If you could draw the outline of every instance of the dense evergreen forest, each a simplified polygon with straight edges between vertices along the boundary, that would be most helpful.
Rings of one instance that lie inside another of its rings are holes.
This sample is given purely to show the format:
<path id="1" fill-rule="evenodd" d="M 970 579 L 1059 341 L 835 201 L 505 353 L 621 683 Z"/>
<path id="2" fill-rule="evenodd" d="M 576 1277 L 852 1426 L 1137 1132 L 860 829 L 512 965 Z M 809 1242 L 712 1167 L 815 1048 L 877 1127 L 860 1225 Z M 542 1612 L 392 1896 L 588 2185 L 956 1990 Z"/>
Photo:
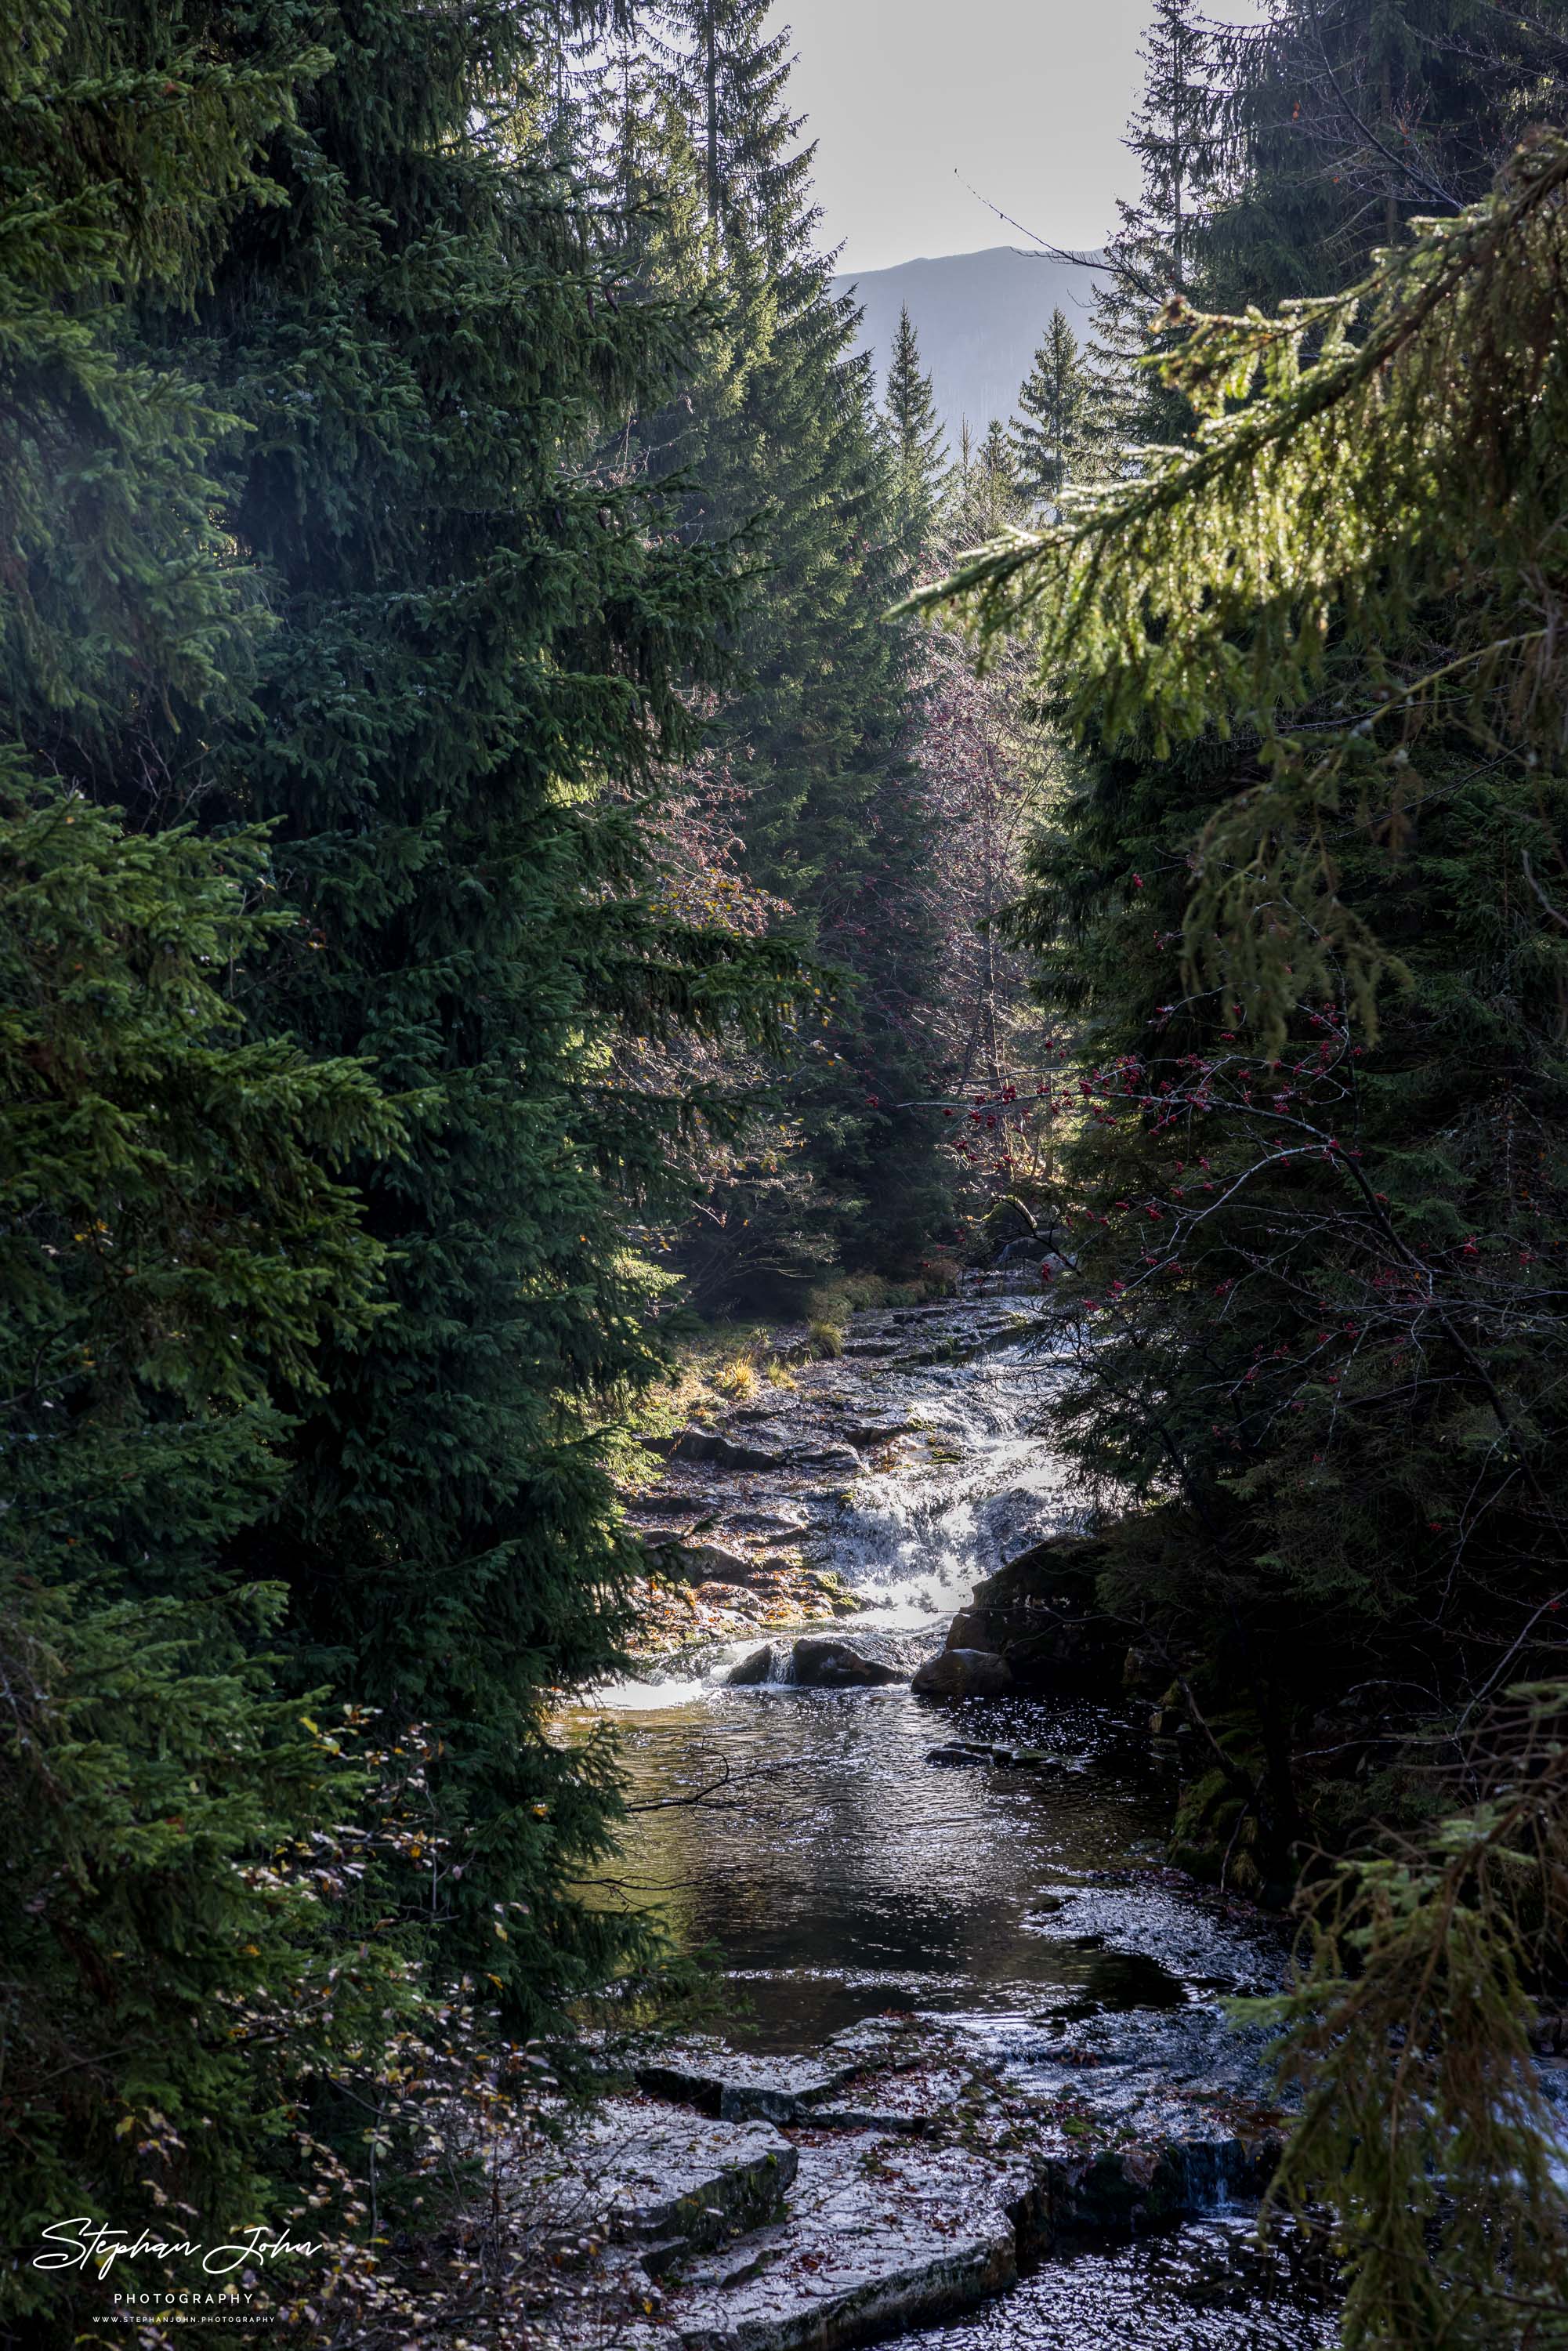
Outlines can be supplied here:
<path id="1" fill-rule="evenodd" d="M 1305 1922 L 1281 2063 L 1306 2095 L 1282 2193 L 1338 2210 L 1351 2345 L 1537 2346 L 1566 2340 L 1561 2201 L 1529 2075 L 1530 2034 L 1567 1981 L 1568 852 L 1563 509 L 1568 455 L 1568 8 L 1465 0 L 1285 0 L 1244 31 L 1155 0 L 1128 144 L 1142 182 L 1105 248 L 1090 330 L 1049 315 L 1014 410 L 945 443 L 907 315 L 879 398 L 811 194 L 811 146 L 764 0 L 37 0 L 0 18 L 0 1212 L 6 1473 L 0 1493 L 0 1772 L 9 1821 L 0 1943 L 5 2342 L 71 2344 L 99 2312 L 92 2275 L 46 2276 L 25 2256 L 62 2215 L 310 2235 L 333 2250 L 280 2292 L 282 2340 L 382 2346 L 529 2340 L 506 2257 L 465 2222 L 485 2183 L 450 2116 L 572 2090 L 586 2053 L 705 2001 L 701 1962 L 647 1919 L 583 1902 L 624 1802 L 613 1738 L 563 1739 L 559 1698 L 623 1669 L 646 1560 L 616 1500 L 630 1431 L 683 1344 L 727 1319 L 805 1322 L 830 1349 L 852 1307 L 938 1297 L 1009 1250 L 1033 1251 L 1071 1368 L 1062 1420 L 1103 1542 L 1086 1603 L 1127 1625 L 1196 1733 L 1170 1858 Z"/>

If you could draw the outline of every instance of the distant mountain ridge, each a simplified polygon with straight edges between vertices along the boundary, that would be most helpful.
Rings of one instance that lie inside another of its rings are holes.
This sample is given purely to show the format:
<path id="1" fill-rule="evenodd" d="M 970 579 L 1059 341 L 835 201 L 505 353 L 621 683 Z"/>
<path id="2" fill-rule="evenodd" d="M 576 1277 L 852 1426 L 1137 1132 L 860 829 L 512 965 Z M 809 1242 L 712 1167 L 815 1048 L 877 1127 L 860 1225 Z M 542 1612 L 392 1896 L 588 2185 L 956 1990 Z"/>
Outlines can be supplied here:
<path id="1" fill-rule="evenodd" d="M 982 437 L 992 416 L 1008 420 L 1053 308 L 1060 305 L 1082 341 L 1088 337 L 1093 272 L 1004 246 L 974 253 L 917 259 L 878 271 L 843 273 L 832 280 L 836 291 L 850 293 L 863 308 L 861 345 L 874 354 L 880 392 L 902 306 L 910 311 L 952 456 L 956 455 L 961 423 L 967 418 L 975 439 Z"/>

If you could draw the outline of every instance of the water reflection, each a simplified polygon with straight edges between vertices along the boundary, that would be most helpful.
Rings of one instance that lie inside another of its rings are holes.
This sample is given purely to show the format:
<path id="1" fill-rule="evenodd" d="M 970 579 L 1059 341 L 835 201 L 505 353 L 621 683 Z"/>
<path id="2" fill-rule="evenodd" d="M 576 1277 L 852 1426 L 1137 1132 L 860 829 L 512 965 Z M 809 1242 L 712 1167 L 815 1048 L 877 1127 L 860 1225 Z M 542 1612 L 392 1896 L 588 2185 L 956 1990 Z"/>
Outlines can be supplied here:
<path id="1" fill-rule="evenodd" d="M 1094 1936 L 1041 1933 L 1040 1901 L 1146 1847 L 1166 1817 L 1166 1801 L 1124 1728 L 1092 1710 L 1025 1700 L 989 1701 L 965 1711 L 963 1734 L 1050 1750 L 1046 1769 L 943 1771 L 925 1758 L 954 1729 L 954 1715 L 901 1689 L 826 1694 L 768 1688 L 713 1696 L 623 1723 L 634 1802 L 713 1791 L 700 1804 L 637 1814 L 613 1883 L 599 1897 L 638 1906 L 664 1903 L 692 1941 L 716 1944 L 747 1982 L 762 2046 L 803 2047 L 821 2038 L 829 2008 L 844 2021 L 833 1984 L 862 1994 L 884 1984 L 889 2006 L 1019 2008 L 1032 2017 L 1071 2002 L 1157 2008 L 1180 2003 L 1184 1987 L 1153 1955 L 1104 1949 Z"/>

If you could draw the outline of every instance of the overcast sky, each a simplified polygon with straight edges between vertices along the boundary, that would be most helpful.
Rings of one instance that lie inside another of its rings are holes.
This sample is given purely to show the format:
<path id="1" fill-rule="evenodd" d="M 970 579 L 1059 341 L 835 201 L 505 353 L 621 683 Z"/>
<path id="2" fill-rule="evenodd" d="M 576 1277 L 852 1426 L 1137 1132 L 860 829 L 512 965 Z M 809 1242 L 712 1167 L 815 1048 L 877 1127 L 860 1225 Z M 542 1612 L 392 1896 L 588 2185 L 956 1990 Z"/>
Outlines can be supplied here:
<path id="1" fill-rule="evenodd" d="M 1113 225 L 1115 195 L 1135 191 L 1136 170 L 1119 143 L 1139 79 L 1136 49 L 1148 12 L 1145 0 L 776 0 L 770 23 L 791 26 L 799 57 L 791 89 L 817 142 L 816 182 L 827 243 L 844 246 L 843 267 L 866 272 L 920 256 L 970 251 L 1018 240 L 962 183 L 1049 240 L 1074 246 L 1096 246 Z M 1248 0 L 1235 0 L 1219 13 L 1239 20 L 1251 14 Z"/>

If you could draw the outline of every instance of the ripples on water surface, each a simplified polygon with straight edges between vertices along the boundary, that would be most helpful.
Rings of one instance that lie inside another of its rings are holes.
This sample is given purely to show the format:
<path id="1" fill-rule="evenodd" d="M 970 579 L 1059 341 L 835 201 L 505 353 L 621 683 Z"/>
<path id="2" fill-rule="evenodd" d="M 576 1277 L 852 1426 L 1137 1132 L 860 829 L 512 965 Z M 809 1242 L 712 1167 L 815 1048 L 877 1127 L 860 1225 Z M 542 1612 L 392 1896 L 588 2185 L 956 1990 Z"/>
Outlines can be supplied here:
<path id="1" fill-rule="evenodd" d="M 621 1724 L 635 1802 L 685 1796 L 721 1783 L 700 1805 L 641 1813 L 602 1900 L 664 1907 L 688 1944 L 717 1946 L 750 2019 L 742 2045 L 759 2051 L 805 2050 L 862 2015 L 898 2008 L 941 2011 L 971 2028 L 989 2056 L 1022 2064 L 1082 2019 L 1119 2014 L 1153 2045 L 1189 2016 L 1223 2043 L 1215 1995 L 1260 1981 L 1257 1955 L 1181 1891 L 1153 1886 L 1105 1895 L 1094 1876 L 1155 1855 L 1170 1808 L 1136 1725 L 1092 1707 L 1021 1698 L 942 1709 L 902 1688 L 832 1693 L 720 1686 L 737 1648 L 603 1699 Z M 1047 1411 L 1052 1371 L 1019 1353 L 879 1379 L 876 1398 L 917 1412 L 947 1458 L 865 1479 L 841 1514 L 831 1561 L 873 1605 L 846 1625 L 936 1635 L 977 1580 L 1040 1534 L 1074 1523 L 1073 1498 L 1048 1443 L 1029 1432 Z M 1336 2339 L 1329 2297 L 1285 2252 L 1258 2247 L 1248 2218 L 1219 2214 L 1142 2241 L 1056 2253 L 1009 2296 L 950 2327 L 908 2339 L 904 2351 L 1318 2351 Z M 1035 1771 L 935 1769 L 925 1757 L 954 1733 L 1049 1750 L 1050 1765 Z"/>
<path id="2" fill-rule="evenodd" d="M 1310 2265 L 1294 2247 L 1260 2248 L 1250 2218 L 1215 2215 L 1127 2245 L 1082 2247 L 1053 2255 L 1008 2295 L 949 2326 L 896 2338 L 887 2351 L 1329 2351 L 1339 2336 L 1329 2297 L 1310 2274 Z"/>

